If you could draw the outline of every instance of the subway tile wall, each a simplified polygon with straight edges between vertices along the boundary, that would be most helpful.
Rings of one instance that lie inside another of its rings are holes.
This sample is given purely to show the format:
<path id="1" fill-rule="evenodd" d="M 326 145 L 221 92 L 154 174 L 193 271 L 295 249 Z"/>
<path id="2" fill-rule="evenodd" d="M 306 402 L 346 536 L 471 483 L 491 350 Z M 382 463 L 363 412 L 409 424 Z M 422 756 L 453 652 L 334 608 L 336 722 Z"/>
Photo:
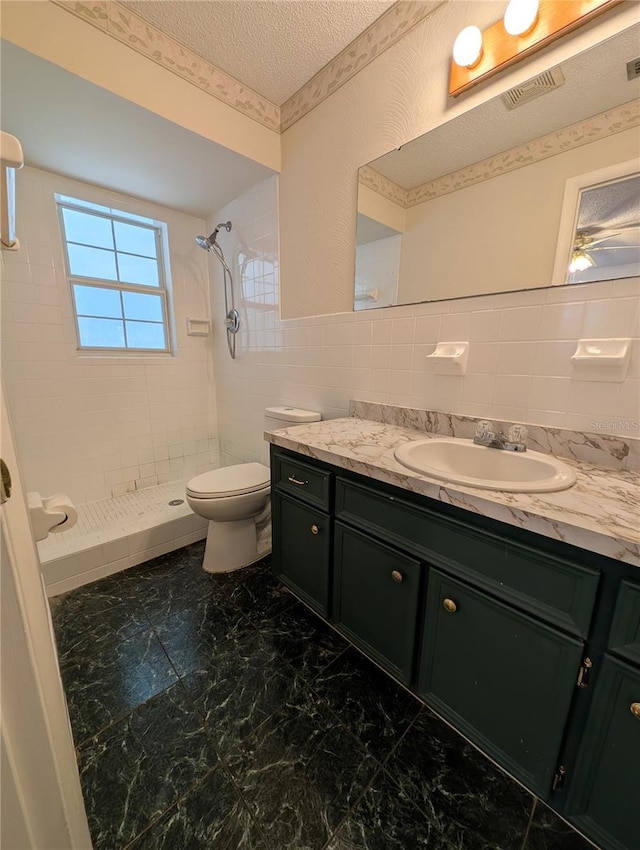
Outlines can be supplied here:
<path id="1" fill-rule="evenodd" d="M 27 488 L 47 495 L 62 490 L 79 504 L 190 476 L 218 465 L 215 387 L 211 338 L 186 336 L 186 317 L 209 318 L 207 256 L 195 246 L 194 236 L 205 229 L 203 220 L 32 168 L 24 168 L 17 176 L 17 229 L 22 249 L 17 252 L 2 251 L 2 377 L 10 408 Z M 62 246 L 53 193 L 57 192 L 151 217 L 168 223 L 177 356 L 123 355 L 91 356 L 77 352 L 69 284 L 65 275 Z"/>
<path id="2" fill-rule="evenodd" d="M 277 222 L 277 180 L 273 177 L 218 213 L 215 220 L 233 219 L 234 229 L 225 243 L 232 251 L 242 321 L 236 362 L 228 358 L 220 325 L 222 308 L 221 277 L 213 264 L 215 329 L 214 336 L 221 458 L 223 464 L 252 460 L 267 461 L 268 451 L 262 437 L 265 406 L 287 404 L 319 410 L 326 418 L 347 415 L 349 399 L 354 398 L 575 429 L 640 436 L 640 280 L 636 279 L 494 295 L 411 306 L 280 321 L 278 305 Z M 631 365 L 624 383 L 583 382 L 572 379 L 571 358 L 578 338 L 634 337 Z M 469 340 L 471 344 L 467 373 L 464 377 L 436 376 L 427 358 L 437 341 Z M 236 259 L 254 251 L 258 261 L 241 269 Z M 261 300 L 246 297 L 246 292 L 261 292 Z"/>

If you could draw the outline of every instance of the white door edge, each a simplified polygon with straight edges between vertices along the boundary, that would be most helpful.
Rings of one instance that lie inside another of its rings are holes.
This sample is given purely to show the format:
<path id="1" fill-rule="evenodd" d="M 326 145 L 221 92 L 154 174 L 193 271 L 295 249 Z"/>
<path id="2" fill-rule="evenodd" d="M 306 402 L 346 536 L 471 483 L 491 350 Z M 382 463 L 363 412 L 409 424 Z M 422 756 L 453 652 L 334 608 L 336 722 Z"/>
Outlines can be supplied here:
<path id="1" fill-rule="evenodd" d="M 49 610 L 36 548 L 31 531 L 27 505 L 7 407 L 3 393 L 2 406 L 0 454 L 10 472 L 12 480 L 11 497 L 0 507 L 2 540 L 1 646 L 2 658 L 0 696 L 1 700 L 3 760 L 11 767 L 8 787 L 2 787 L 2 848 L 11 835 L 24 834 L 25 823 L 31 846 L 6 850 L 42 850 L 49 847 L 58 850 L 91 850 L 92 846 L 86 817 L 73 741 L 59 669 Z"/>

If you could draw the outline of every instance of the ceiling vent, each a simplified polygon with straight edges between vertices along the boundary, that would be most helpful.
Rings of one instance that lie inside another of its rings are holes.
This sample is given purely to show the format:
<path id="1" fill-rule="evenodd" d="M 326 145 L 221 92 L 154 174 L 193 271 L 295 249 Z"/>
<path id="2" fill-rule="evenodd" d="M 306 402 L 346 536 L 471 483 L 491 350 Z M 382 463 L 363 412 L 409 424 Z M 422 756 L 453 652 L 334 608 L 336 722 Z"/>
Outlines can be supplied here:
<path id="1" fill-rule="evenodd" d="M 565 81 L 564 76 L 559 67 L 543 73 L 513 88 L 502 95 L 503 100 L 508 109 L 512 110 L 546 93 L 563 85 Z"/>
<path id="2" fill-rule="evenodd" d="M 635 79 L 640 76 L 640 57 L 627 63 L 626 67 L 627 69 L 627 78 L 629 81 Z"/>

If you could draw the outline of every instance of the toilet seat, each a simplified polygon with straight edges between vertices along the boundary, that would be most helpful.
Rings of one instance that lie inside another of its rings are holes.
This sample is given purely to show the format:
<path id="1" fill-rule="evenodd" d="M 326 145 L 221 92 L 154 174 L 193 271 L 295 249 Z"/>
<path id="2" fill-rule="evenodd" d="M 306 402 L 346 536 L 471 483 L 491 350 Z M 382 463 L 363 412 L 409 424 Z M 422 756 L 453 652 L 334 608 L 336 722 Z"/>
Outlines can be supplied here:
<path id="1" fill-rule="evenodd" d="M 197 476 L 189 481 L 186 487 L 186 493 L 196 498 L 207 498 L 214 499 L 247 494 L 266 489 L 270 486 L 270 472 L 269 468 L 259 463 L 245 463 L 230 466 L 210 471 Z"/>

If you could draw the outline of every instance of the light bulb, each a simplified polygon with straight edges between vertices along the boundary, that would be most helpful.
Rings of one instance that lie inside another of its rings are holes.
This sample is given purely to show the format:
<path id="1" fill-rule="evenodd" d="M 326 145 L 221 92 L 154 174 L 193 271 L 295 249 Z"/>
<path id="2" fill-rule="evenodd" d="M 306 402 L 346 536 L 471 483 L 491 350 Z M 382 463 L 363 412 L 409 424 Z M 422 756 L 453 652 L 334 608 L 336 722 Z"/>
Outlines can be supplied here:
<path id="1" fill-rule="evenodd" d="M 569 273 L 582 272 L 595 265 L 593 259 L 583 251 L 578 250 L 574 252 L 569 267 Z"/>
<path id="2" fill-rule="evenodd" d="M 530 31 L 537 21 L 539 4 L 539 0 L 510 0 L 504 15 L 504 25 L 507 33 L 513 36 L 523 35 Z"/>
<path id="3" fill-rule="evenodd" d="M 479 28 L 475 26 L 468 26 L 461 31 L 456 38 L 453 48 L 453 58 L 455 63 L 460 66 L 470 68 L 474 66 L 480 59 L 482 55 L 482 34 Z"/>

